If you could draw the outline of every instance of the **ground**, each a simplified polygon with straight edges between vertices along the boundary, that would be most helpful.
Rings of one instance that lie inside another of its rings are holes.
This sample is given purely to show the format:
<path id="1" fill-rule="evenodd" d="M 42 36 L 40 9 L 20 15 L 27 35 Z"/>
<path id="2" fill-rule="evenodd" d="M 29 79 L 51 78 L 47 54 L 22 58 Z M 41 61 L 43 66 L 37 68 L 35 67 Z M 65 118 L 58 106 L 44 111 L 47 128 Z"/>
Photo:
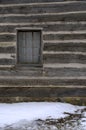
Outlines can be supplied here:
<path id="1" fill-rule="evenodd" d="M 86 130 L 86 107 L 84 106 L 77 106 L 70 104 L 66 103 L 62 103 L 56 102 L 57 103 L 49 102 L 38 102 L 40 103 L 35 102 L 31 103 L 30 102 L 28 103 L 24 103 L 6 104 L 0 104 L 0 130 Z"/>

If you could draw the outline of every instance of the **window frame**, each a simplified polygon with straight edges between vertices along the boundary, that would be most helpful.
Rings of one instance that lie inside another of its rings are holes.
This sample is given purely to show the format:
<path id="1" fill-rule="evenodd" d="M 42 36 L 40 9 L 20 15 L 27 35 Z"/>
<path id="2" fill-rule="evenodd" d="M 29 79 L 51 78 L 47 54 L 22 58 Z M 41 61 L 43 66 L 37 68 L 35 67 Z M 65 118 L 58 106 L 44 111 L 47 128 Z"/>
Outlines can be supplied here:
<path id="1" fill-rule="evenodd" d="M 34 67 L 43 67 L 43 34 L 42 30 L 44 29 L 41 28 L 16 28 L 16 64 L 19 66 Z M 19 60 L 19 51 L 18 38 L 18 33 L 20 32 L 40 32 L 40 54 L 39 63 L 30 63 L 24 64 L 26 63 L 20 63 Z"/>

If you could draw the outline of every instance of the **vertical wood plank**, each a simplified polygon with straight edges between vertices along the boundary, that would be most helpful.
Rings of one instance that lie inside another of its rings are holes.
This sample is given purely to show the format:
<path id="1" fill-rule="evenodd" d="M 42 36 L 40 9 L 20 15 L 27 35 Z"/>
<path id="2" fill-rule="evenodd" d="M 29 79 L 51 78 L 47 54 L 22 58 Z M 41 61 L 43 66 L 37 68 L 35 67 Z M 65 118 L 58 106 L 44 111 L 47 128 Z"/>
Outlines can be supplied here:
<path id="1" fill-rule="evenodd" d="M 33 47 L 35 48 L 39 48 L 40 46 L 40 41 L 41 43 L 40 39 L 41 37 L 40 32 L 33 32 Z"/>
<path id="2" fill-rule="evenodd" d="M 18 51 L 19 55 L 19 62 L 21 63 L 23 61 L 22 54 L 22 48 L 23 44 L 22 46 L 23 42 L 22 43 L 23 39 L 23 34 L 24 33 L 20 32 L 18 34 L 18 49 L 19 53 Z"/>
<path id="3" fill-rule="evenodd" d="M 41 43 L 40 38 L 40 32 L 34 32 L 33 35 L 33 61 L 34 63 L 38 63 L 39 62 L 40 52 L 40 41 Z"/>
<path id="4" fill-rule="evenodd" d="M 26 36 L 25 32 L 23 32 L 23 36 L 22 43 L 23 47 L 22 45 L 21 50 L 22 60 L 24 64 L 26 61 L 26 45 L 25 40 L 26 42 L 25 38 L 26 40 Z"/>
<path id="5" fill-rule="evenodd" d="M 32 48 L 32 32 L 26 32 L 26 45 L 28 48 Z"/>
<path id="6" fill-rule="evenodd" d="M 38 63 L 39 61 L 39 56 L 40 58 L 39 52 L 39 48 L 33 48 L 34 52 L 33 59 L 34 63 Z"/>
<path id="7" fill-rule="evenodd" d="M 26 55 L 27 53 L 26 58 L 26 62 L 28 63 L 32 63 L 32 48 L 27 48 L 26 51 Z"/>
<path id="8" fill-rule="evenodd" d="M 32 63 L 32 32 L 26 32 L 26 62 L 28 63 Z"/>
<path id="9" fill-rule="evenodd" d="M 18 35 L 18 49 L 19 53 L 18 51 L 19 55 L 19 61 L 20 63 L 24 63 L 25 61 L 25 32 L 19 32 Z"/>

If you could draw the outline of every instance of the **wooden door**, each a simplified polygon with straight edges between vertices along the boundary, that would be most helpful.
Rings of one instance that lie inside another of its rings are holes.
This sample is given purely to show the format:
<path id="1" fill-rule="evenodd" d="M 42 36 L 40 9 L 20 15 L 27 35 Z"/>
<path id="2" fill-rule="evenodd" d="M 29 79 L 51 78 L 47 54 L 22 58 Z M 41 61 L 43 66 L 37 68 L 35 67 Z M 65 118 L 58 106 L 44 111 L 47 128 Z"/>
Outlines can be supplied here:
<path id="1" fill-rule="evenodd" d="M 38 64 L 40 61 L 41 51 L 40 53 L 41 49 L 41 35 L 40 31 L 19 31 L 18 33 L 17 40 L 17 44 L 18 44 L 17 46 L 18 50 L 17 48 L 18 58 L 18 62 L 22 64 Z"/>

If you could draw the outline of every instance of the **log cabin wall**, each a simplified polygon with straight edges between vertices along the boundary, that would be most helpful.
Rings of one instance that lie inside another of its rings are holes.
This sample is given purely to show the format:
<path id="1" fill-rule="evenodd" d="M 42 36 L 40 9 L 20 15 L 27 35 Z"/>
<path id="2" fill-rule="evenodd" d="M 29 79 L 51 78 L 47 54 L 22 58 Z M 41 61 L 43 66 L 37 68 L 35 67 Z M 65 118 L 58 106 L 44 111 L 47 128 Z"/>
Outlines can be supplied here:
<path id="1" fill-rule="evenodd" d="M 58 99 L 58 97 L 81 97 L 85 98 L 86 96 L 86 60 L 86 1 L 84 0 L 28 0 L 0 0 L 0 75 L 1 93 L 3 89 L 4 93 L 9 92 L 8 93 L 8 97 L 12 96 L 10 93 L 12 88 L 13 88 L 12 92 L 16 94 L 12 97 L 20 97 L 24 96 L 17 91 L 17 90 L 13 92 L 14 86 L 20 89 L 19 87 L 26 87 L 24 91 L 28 90 L 28 94 L 24 95 L 30 99 L 33 94 L 29 92 L 30 87 L 37 87 L 35 97 L 34 99 L 40 99 L 36 96 L 40 97 L 41 90 L 49 96 L 44 95 L 43 99 Z M 41 50 L 43 54 L 43 68 L 37 68 L 15 67 L 16 63 L 16 34 L 17 36 L 16 29 L 18 28 L 42 28 L 43 38 L 43 50 Z M 3 86 L 9 89 L 6 92 L 3 88 Z M 5 94 L 1 96 L 6 98 Z M 49 86 L 49 92 L 47 89 Z"/>

